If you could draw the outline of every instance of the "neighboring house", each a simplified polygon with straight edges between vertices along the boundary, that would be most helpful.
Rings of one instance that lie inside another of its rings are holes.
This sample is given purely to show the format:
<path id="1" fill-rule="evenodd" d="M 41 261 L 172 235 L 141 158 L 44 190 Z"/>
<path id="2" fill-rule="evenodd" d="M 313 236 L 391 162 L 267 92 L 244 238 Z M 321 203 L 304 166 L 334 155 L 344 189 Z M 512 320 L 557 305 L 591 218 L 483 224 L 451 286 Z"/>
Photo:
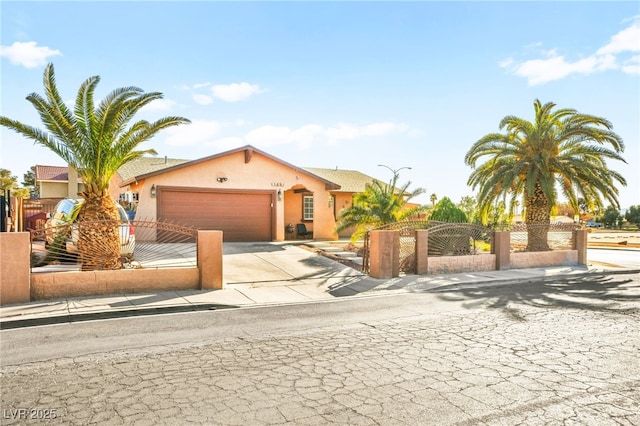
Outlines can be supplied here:
<path id="1" fill-rule="evenodd" d="M 35 184 L 39 189 L 40 198 L 62 198 L 76 195 L 83 190 L 83 185 L 81 179 L 79 179 L 77 173 L 74 169 L 64 166 L 57 166 L 35 165 Z"/>
<path id="2" fill-rule="evenodd" d="M 315 239 L 338 239 L 335 229 L 336 219 L 340 209 L 351 205 L 353 195 L 361 191 L 373 178 L 354 171 L 297 167 L 251 146 L 242 147 L 196 160 L 183 162 L 159 169 L 129 176 L 120 183 L 120 194 L 131 193 L 138 201 L 136 219 L 143 219 L 170 221 L 200 228 L 223 230 L 225 241 L 281 241 L 298 237 L 289 225 L 304 223 Z"/>
<path id="3" fill-rule="evenodd" d="M 129 191 L 124 191 L 121 187 L 122 182 L 129 181 L 137 176 L 146 174 L 191 161 L 190 160 L 180 159 L 170 159 L 165 156 L 164 158 L 156 157 L 142 157 L 129 162 L 119 168 L 117 172 L 112 178 L 109 191 L 111 196 L 116 200 L 120 201 L 126 209 L 135 211 L 138 204 L 138 196 L 137 192 Z"/>

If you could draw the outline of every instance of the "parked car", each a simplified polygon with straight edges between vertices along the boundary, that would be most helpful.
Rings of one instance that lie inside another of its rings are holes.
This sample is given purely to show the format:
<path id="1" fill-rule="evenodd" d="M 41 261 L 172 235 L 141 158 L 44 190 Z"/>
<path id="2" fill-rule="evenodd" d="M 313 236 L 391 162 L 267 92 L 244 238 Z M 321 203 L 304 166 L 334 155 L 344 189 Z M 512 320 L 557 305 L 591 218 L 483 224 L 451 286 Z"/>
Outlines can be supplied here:
<path id="1" fill-rule="evenodd" d="M 56 206 L 54 211 L 44 225 L 46 245 L 51 245 L 64 225 L 71 223 L 70 232 L 65 245 L 67 253 L 75 254 L 78 252 L 77 243 L 79 239 L 79 232 L 77 224 L 73 216 L 73 211 L 78 208 L 83 201 L 83 198 L 76 198 L 68 197 L 60 201 Z M 115 202 L 119 214 L 121 223 L 119 231 L 120 241 L 120 252 L 121 256 L 132 257 L 135 246 L 135 231 L 124 208 Z"/>
<path id="2" fill-rule="evenodd" d="M 603 226 L 602 224 L 593 220 L 588 220 L 586 223 L 586 227 L 593 228 L 602 228 Z"/>

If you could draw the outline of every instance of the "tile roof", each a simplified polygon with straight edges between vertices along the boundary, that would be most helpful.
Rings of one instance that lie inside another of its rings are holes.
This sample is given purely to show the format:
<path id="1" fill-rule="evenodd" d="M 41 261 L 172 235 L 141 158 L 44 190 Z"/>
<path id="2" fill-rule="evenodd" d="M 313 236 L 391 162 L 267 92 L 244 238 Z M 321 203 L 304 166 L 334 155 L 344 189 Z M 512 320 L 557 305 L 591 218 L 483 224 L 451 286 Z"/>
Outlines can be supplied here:
<path id="1" fill-rule="evenodd" d="M 68 167 L 64 166 L 57 166 L 35 165 L 35 181 L 57 181 L 64 182 L 68 181 Z"/>
<path id="2" fill-rule="evenodd" d="M 331 169 L 306 167 L 303 169 L 310 173 L 337 184 L 342 188 L 333 192 L 350 192 L 357 193 L 365 191 L 365 186 L 376 179 L 358 171 L 352 170 Z"/>
<path id="3" fill-rule="evenodd" d="M 121 174 L 122 182 L 119 186 L 125 186 L 131 183 L 135 179 L 145 179 L 158 174 L 164 173 L 169 170 L 163 170 L 171 168 L 171 170 L 187 167 L 240 152 L 244 152 L 245 158 L 249 158 L 248 162 L 254 153 L 259 154 L 279 163 L 312 176 L 325 182 L 325 186 L 327 190 L 334 190 L 338 189 L 338 185 L 334 182 L 319 175 L 317 175 L 303 168 L 295 166 L 254 147 L 250 145 L 247 145 L 224 152 L 215 154 L 195 160 L 177 160 L 173 165 L 167 164 L 154 170 L 151 170 L 145 173 L 135 173 L 126 177 Z M 166 161 L 172 161 L 170 159 Z"/>
<path id="4" fill-rule="evenodd" d="M 161 170 L 170 167 L 189 162 L 190 160 L 165 158 L 159 157 L 140 157 L 125 164 L 118 169 L 118 173 L 123 182 L 133 178 L 149 173 Z"/>

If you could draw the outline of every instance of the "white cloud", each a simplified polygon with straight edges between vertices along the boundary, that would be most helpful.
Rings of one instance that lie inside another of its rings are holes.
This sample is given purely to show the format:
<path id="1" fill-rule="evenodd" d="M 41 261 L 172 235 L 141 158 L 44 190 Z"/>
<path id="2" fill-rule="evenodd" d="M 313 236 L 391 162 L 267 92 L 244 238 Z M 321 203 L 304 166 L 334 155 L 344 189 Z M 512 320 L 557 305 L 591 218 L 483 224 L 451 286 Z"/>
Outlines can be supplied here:
<path id="1" fill-rule="evenodd" d="M 301 127 L 293 132 L 292 138 L 293 142 L 297 143 L 299 148 L 305 149 L 309 148 L 316 142 L 324 136 L 324 129 L 319 125 L 310 124 Z"/>
<path id="2" fill-rule="evenodd" d="M 612 37 L 610 42 L 606 45 L 598 50 L 596 54 L 600 55 L 609 53 L 614 54 L 622 52 L 636 52 L 640 51 L 640 19 L 629 27 L 621 31 Z"/>
<path id="3" fill-rule="evenodd" d="M 37 42 L 33 41 L 28 42 L 15 42 L 10 46 L 0 46 L 0 56 L 7 57 L 13 65 L 20 65 L 29 68 L 33 68 L 47 64 L 46 63 L 48 58 L 52 56 L 61 55 L 60 50 L 53 50 L 45 46 L 37 46 Z"/>
<path id="4" fill-rule="evenodd" d="M 596 72 L 617 68 L 614 57 L 610 55 L 592 56 L 573 62 L 567 62 L 563 56 L 555 56 L 545 59 L 530 60 L 516 66 L 513 70 L 514 74 L 524 77 L 528 79 L 529 85 L 533 86 L 564 78 L 572 74 L 582 74 L 587 75 Z"/>
<path id="5" fill-rule="evenodd" d="M 148 104 L 140 110 L 146 112 L 165 111 L 170 111 L 176 105 L 175 101 L 168 99 L 157 99 Z"/>
<path id="6" fill-rule="evenodd" d="M 189 91 L 206 87 L 210 86 L 212 84 L 209 82 L 205 82 L 201 83 L 196 83 L 192 85 L 184 84 L 177 86 L 178 89 L 186 91 Z"/>
<path id="7" fill-rule="evenodd" d="M 382 122 L 380 123 L 376 123 L 370 124 L 364 127 L 364 134 L 368 136 L 384 136 L 393 133 L 402 133 L 407 130 L 407 126 L 401 123 L 387 122 Z"/>
<path id="8" fill-rule="evenodd" d="M 212 84 L 209 82 L 206 82 L 202 83 L 197 83 L 192 86 L 193 89 L 197 89 L 210 86 Z"/>
<path id="9" fill-rule="evenodd" d="M 326 132 L 330 144 L 336 143 L 340 140 L 350 140 L 355 139 L 360 136 L 360 131 L 358 127 L 350 124 L 340 123 L 337 127 L 333 127 L 329 128 Z"/>
<path id="10" fill-rule="evenodd" d="M 633 58 L 625 60 L 622 66 L 618 65 L 618 57 L 623 53 L 640 51 L 640 20 L 636 17 L 632 25 L 613 36 L 608 44 L 599 49 L 593 54 L 575 61 L 567 60 L 554 49 L 542 52 L 544 59 L 535 59 L 518 62 L 510 57 L 500 62 L 499 66 L 516 75 L 526 78 L 530 86 L 538 85 L 565 78 L 574 74 L 587 75 L 608 70 L 621 69 L 624 73 L 637 74 L 638 62 Z"/>
<path id="11" fill-rule="evenodd" d="M 164 130 L 165 139 L 166 145 L 177 146 L 187 146 L 204 145 L 213 141 L 218 135 L 222 127 L 220 123 L 216 121 L 194 120 L 190 124 L 171 127 Z"/>
<path id="12" fill-rule="evenodd" d="M 192 94 L 192 98 L 197 104 L 202 105 L 208 105 L 212 103 L 213 103 L 213 99 L 211 96 L 200 94 Z"/>
<path id="13" fill-rule="evenodd" d="M 295 145 L 300 149 L 309 149 L 313 144 L 324 143 L 334 145 L 341 142 L 366 137 L 379 137 L 401 133 L 409 133 L 410 129 L 403 123 L 383 122 L 360 125 L 341 123 L 334 127 L 327 128 L 317 124 L 308 124 L 295 128 L 284 126 L 265 125 L 253 129 L 243 136 L 227 136 L 221 137 L 224 129 L 234 128 L 227 123 L 215 121 L 202 121 L 194 121 L 189 125 L 173 127 L 165 130 L 166 144 L 174 146 L 212 146 L 223 150 L 230 149 L 249 144 L 262 148 L 267 148 L 282 145 Z"/>
<path id="14" fill-rule="evenodd" d="M 266 147 L 291 143 L 293 140 L 293 131 L 289 128 L 285 126 L 277 126 L 267 125 L 254 129 L 245 135 L 245 140 L 250 144 L 258 146 Z"/>
<path id="15" fill-rule="evenodd" d="M 640 75 L 640 55 L 636 55 L 629 59 L 630 60 L 625 61 L 622 67 L 622 71 L 628 74 L 636 75 Z"/>
<path id="16" fill-rule="evenodd" d="M 341 123 L 336 127 L 329 128 L 326 132 L 329 144 L 335 144 L 345 140 L 351 140 L 363 137 L 373 137 L 384 136 L 395 133 L 402 133 L 406 132 L 408 128 L 405 124 L 390 122 L 381 122 L 377 123 L 373 123 L 363 126 Z"/>
<path id="17" fill-rule="evenodd" d="M 251 96 L 262 92 L 259 86 L 243 82 L 241 83 L 234 83 L 226 85 L 215 85 L 211 87 L 211 89 L 213 96 L 226 102 L 236 102 L 248 99 Z"/>
<path id="18" fill-rule="evenodd" d="M 257 85 L 245 82 L 237 83 L 233 83 L 225 85 L 221 84 L 213 85 L 209 82 L 203 82 L 190 85 L 180 85 L 179 89 L 189 92 L 193 92 L 191 96 L 194 102 L 200 105 L 208 105 L 214 102 L 214 98 L 227 102 L 236 102 L 246 100 L 253 95 L 261 93 L 265 91 Z M 200 89 L 204 89 L 209 88 L 211 94 L 196 93 Z"/>

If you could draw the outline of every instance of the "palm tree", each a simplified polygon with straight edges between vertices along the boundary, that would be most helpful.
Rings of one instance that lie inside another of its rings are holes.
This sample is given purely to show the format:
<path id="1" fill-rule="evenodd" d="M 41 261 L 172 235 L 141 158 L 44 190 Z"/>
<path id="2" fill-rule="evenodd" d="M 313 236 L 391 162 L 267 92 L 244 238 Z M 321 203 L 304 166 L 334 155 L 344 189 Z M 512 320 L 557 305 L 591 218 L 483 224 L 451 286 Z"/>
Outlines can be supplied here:
<path id="1" fill-rule="evenodd" d="M 430 197 L 430 201 L 432 202 L 432 207 L 435 207 L 435 202 L 436 202 L 438 198 L 436 193 L 432 193 Z"/>
<path id="2" fill-rule="evenodd" d="M 620 206 L 617 199 L 618 191 L 615 183 L 627 184 L 623 176 L 607 167 L 606 159 L 625 161 L 620 154 L 624 151 L 624 144 L 620 136 L 612 131 L 612 124 L 604 118 L 579 113 L 572 109 L 554 109 L 555 103 L 541 104 L 539 100 L 534 100 L 535 122 L 530 122 L 514 116 L 507 116 L 502 119 L 499 126 L 505 133 L 492 133 L 483 137 L 474 144 L 465 156 L 465 162 L 475 169 L 467 181 L 473 188 L 480 187 L 478 201 L 484 216 L 495 200 L 510 196 L 510 212 L 514 208 L 519 196 L 524 197 L 525 219 L 528 231 L 528 251 L 548 250 L 547 238 L 551 208 L 557 203 L 558 189 L 574 209 L 578 210 L 579 196 L 596 206 L 603 206 L 603 198 L 613 205 Z M 476 165 L 482 159 L 483 163 Z"/>
<path id="3" fill-rule="evenodd" d="M 350 239 L 355 240 L 360 238 L 368 231 L 385 224 L 403 220 L 417 213 L 428 210 L 428 206 L 419 206 L 407 207 L 407 203 L 413 198 L 424 193 L 426 189 L 418 188 L 409 193 L 410 180 L 400 188 L 396 187 L 399 175 L 395 172 L 389 184 L 385 184 L 377 180 L 367 184 L 364 191 L 355 195 L 353 205 L 341 211 L 339 215 L 336 227 L 337 233 L 355 225 L 356 230 Z"/>
<path id="4" fill-rule="evenodd" d="M 76 170 L 84 183 L 84 192 L 79 194 L 85 199 L 78 214 L 80 234 L 78 248 L 85 270 L 119 268 L 119 216 L 114 202 L 109 195 L 109 182 L 118 169 L 127 162 L 147 154 L 157 154 L 153 149 L 138 150 L 138 146 L 151 138 L 162 129 L 190 122 L 185 117 L 165 117 L 153 122 L 142 120 L 129 124 L 133 117 L 141 108 L 153 101 L 162 98 L 162 93 L 156 92 L 145 93 L 142 89 L 130 86 L 113 90 L 95 108 L 94 101 L 94 92 L 100 80 L 100 76 L 93 76 L 84 81 L 78 91 L 73 109 L 68 108 L 57 90 L 53 65 L 49 63 L 45 69 L 43 79 L 46 98 L 36 93 L 29 94 L 26 99 L 31 103 L 39 114 L 46 131 L 0 115 L 0 124 L 51 150 Z M 95 226 L 96 221 L 107 221 L 108 226 Z M 94 223 L 91 227 L 81 225 Z"/>

